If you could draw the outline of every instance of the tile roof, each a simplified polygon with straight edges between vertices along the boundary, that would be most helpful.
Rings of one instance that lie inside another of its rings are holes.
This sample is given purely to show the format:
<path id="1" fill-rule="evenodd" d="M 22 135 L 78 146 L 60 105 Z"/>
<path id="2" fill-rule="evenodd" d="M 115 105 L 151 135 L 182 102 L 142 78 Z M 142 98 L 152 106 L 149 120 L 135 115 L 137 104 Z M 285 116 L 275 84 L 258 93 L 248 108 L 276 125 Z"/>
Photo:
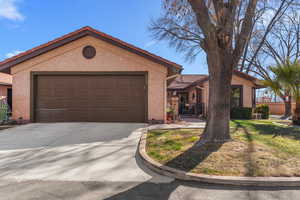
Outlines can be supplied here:
<path id="1" fill-rule="evenodd" d="M 201 75 L 191 74 L 189 75 L 180 75 L 175 79 L 174 79 L 168 87 L 168 89 L 184 89 L 191 85 L 192 84 L 196 82 L 201 81 L 207 80 L 208 76 L 209 75 Z"/>
<path id="2" fill-rule="evenodd" d="M 142 56 L 160 64 L 176 69 L 179 73 L 183 69 L 181 65 L 177 64 L 147 51 L 125 42 L 119 39 L 99 31 L 88 26 L 82 28 L 75 31 L 53 40 L 49 42 L 36 47 L 0 62 L 0 71 L 7 73 L 10 73 L 10 68 L 13 66 L 32 58 L 38 56 L 51 50 L 83 37 L 89 35 L 100 39 L 122 48 Z"/>
<path id="3" fill-rule="evenodd" d="M 209 77 L 208 75 L 198 74 L 200 75 L 192 74 L 190 75 L 180 75 L 169 84 L 168 89 L 174 90 L 177 89 L 185 89 L 188 87 L 197 85 L 202 83 L 206 81 L 208 81 Z M 240 71 L 234 70 L 233 73 L 235 75 L 242 78 L 250 81 L 258 88 L 264 88 L 264 87 L 260 82 L 260 80 L 252 76 Z"/>

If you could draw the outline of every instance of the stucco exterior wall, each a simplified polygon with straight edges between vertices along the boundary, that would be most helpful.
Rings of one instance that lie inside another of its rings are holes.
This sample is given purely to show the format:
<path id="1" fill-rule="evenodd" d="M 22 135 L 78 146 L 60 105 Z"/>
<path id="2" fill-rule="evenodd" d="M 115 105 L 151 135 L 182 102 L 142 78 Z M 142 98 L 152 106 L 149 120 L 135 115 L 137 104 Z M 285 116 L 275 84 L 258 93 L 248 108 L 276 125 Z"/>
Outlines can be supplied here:
<path id="1" fill-rule="evenodd" d="M 10 85 L 12 84 L 12 76 L 8 74 L 2 73 L 0 73 L 0 82 L 5 84 L 5 85 L 1 85 L 0 86 L 0 99 L 8 97 L 7 96 L 7 90 L 8 88 L 12 88 L 12 86 L 10 86 L 6 85 L 7 84 L 11 84 Z"/>
<path id="2" fill-rule="evenodd" d="M 0 82 L 7 83 L 8 84 L 12 84 L 12 76 L 9 74 L 4 73 L 0 73 Z"/>
<path id="3" fill-rule="evenodd" d="M 10 86 L 8 86 L 0 85 L 0 99 L 6 98 L 7 96 L 7 89 L 12 87 Z"/>
<path id="4" fill-rule="evenodd" d="M 254 84 L 252 82 L 245 79 L 239 77 L 235 75 L 233 75 L 232 80 L 232 85 L 242 85 L 243 87 L 243 107 L 252 107 L 252 89 L 254 86 Z M 206 113 L 208 109 L 209 95 L 209 83 L 208 81 L 203 84 L 203 101 L 205 105 L 205 111 Z"/>
<path id="5" fill-rule="evenodd" d="M 165 120 L 166 116 L 165 112 L 166 106 L 166 85 L 167 69 L 163 66 L 153 62 L 145 58 L 132 53 L 103 41 L 94 38 L 90 36 L 85 37 L 44 54 L 20 64 L 13 67 L 11 71 L 13 76 L 13 118 L 17 119 L 21 116 L 25 121 L 30 119 L 30 81 L 31 72 L 36 71 L 92 71 L 99 71 L 108 72 L 121 71 L 144 71 L 148 72 L 148 119 Z M 97 51 L 96 57 L 92 59 L 85 59 L 82 55 L 82 48 L 87 45 L 93 45 Z"/>
<path id="6" fill-rule="evenodd" d="M 273 115 L 284 115 L 285 111 L 285 107 L 284 103 L 278 102 L 268 102 L 264 103 L 257 103 L 257 105 L 266 104 L 269 106 L 270 114 Z M 295 107 L 296 109 L 296 104 L 294 103 L 292 103 L 292 112 L 294 112 Z"/>
<path id="7" fill-rule="evenodd" d="M 247 80 L 234 75 L 232 79 L 232 85 L 242 85 L 243 87 L 243 107 L 252 107 L 252 89 L 254 86 L 254 84 L 250 81 Z"/>

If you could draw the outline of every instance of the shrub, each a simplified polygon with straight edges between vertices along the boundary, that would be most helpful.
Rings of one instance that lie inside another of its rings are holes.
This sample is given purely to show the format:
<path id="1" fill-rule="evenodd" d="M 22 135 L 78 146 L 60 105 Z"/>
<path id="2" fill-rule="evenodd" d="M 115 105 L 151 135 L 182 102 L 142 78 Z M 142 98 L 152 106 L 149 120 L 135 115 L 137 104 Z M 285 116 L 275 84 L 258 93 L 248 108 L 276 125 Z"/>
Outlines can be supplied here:
<path id="1" fill-rule="evenodd" d="M 258 105 L 255 109 L 255 113 L 261 113 L 262 115 L 262 119 L 269 119 L 269 106 L 266 104 L 260 104 L 262 105 Z"/>
<path id="2" fill-rule="evenodd" d="M 174 110 L 173 108 L 169 107 L 167 107 L 166 112 L 172 114 L 173 114 Z"/>
<path id="3" fill-rule="evenodd" d="M 231 109 L 231 118 L 234 119 L 252 119 L 252 108 L 246 107 L 236 107 Z"/>
<path id="4" fill-rule="evenodd" d="M 300 113 L 300 108 L 296 108 L 294 111 L 294 113 L 292 117 L 292 121 L 294 125 L 300 125 L 300 115 L 297 113 Z"/>
<path id="5" fill-rule="evenodd" d="M 175 119 L 174 113 L 174 109 L 170 107 L 168 107 L 166 111 L 167 111 L 167 120 L 170 121 Z"/>

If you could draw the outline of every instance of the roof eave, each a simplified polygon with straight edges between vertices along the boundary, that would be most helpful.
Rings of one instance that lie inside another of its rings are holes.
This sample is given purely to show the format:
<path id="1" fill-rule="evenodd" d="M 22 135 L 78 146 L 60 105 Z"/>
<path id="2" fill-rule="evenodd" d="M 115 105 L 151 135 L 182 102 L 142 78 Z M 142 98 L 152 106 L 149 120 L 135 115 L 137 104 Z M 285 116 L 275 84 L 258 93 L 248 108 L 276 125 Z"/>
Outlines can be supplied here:
<path id="1" fill-rule="evenodd" d="M 0 82 L 0 86 L 13 86 L 11 85 L 13 84 L 9 83 Z"/>
<path id="2" fill-rule="evenodd" d="M 171 70 L 172 74 L 180 73 L 184 69 L 181 65 L 174 63 L 144 50 L 122 41 L 118 39 L 96 30 L 89 27 L 85 27 L 74 32 L 61 37 L 44 44 L 32 49 L 13 57 L 6 60 L 0 62 L 0 71 L 6 73 L 10 74 L 11 72 L 10 68 L 16 65 L 38 56 L 52 50 L 69 43 L 88 35 L 102 40 L 124 49 L 131 52 L 142 56 L 166 67 Z"/>

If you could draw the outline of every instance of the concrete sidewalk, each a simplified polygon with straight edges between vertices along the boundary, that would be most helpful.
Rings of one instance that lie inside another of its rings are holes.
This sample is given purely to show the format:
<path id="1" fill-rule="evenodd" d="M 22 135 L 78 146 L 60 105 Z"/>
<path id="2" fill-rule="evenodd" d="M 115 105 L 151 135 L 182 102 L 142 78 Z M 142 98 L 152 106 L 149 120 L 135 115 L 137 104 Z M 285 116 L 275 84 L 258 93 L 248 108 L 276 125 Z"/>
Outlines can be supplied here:
<path id="1" fill-rule="evenodd" d="M 198 129 L 198 128 L 200 129 L 205 128 L 205 124 L 207 123 L 203 122 L 189 122 L 187 123 L 170 124 L 158 124 L 149 126 L 148 129 L 176 129 L 180 128 L 184 129 L 188 128 L 193 129 Z"/>
<path id="2" fill-rule="evenodd" d="M 174 181 L 162 183 L 144 182 L 130 182 L 126 181 L 120 182 L 82 182 L 50 181 L 26 181 L 22 182 L 4 181 L 0 181 L 0 199 L 3 200 L 59 200 L 141 200 L 298 200 L 300 195 L 300 188 L 295 187 L 289 188 L 267 188 L 245 187 L 224 186 L 220 185 L 202 184 L 191 182 L 186 182 L 174 180 Z"/>

